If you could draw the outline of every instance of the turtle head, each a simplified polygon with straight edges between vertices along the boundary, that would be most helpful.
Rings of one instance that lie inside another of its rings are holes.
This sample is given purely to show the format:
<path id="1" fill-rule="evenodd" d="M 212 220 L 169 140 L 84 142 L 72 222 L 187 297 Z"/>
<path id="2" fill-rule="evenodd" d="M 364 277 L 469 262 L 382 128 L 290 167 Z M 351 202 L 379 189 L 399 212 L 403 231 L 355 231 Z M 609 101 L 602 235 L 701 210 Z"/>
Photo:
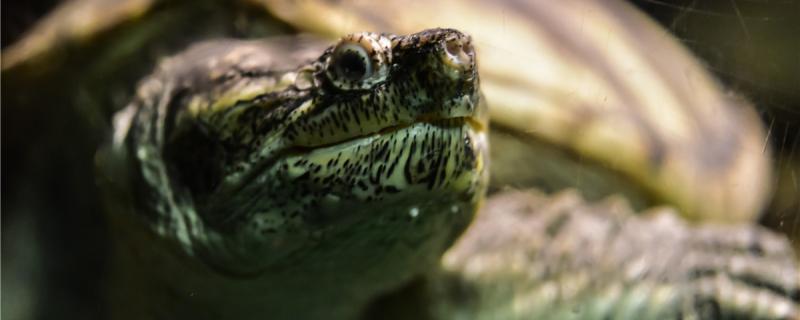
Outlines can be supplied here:
<path id="1" fill-rule="evenodd" d="M 141 86 L 139 102 L 129 108 L 130 129 L 126 128 L 128 148 L 140 167 L 138 182 L 156 199 L 149 202 L 156 231 L 166 237 L 175 238 L 216 268 L 235 274 L 261 274 L 285 269 L 303 275 L 336 272 L 378 283 L 387 268 L 398 271 L 394 281 L 407 277 L 434 262 L 460 232 L 468 225 L 484 192 L 486 182 L 486 113 L 480 98 L 475 56 L 468 36 L 452 29 L 433 29 L 406 36 L 371 33 L 349 34 L 306 63 L 283 69 L 275 65 L 275 54 L 266 54 L 263 45 L 227 45 L 217 49 L 190 49 L 187 53 L 172 59 L 172 68 L 163 68 L 157 79 L 160 90 L 148 89 L 148 81 Z M 205 52 L 200 59 L 192 50 Z"/>

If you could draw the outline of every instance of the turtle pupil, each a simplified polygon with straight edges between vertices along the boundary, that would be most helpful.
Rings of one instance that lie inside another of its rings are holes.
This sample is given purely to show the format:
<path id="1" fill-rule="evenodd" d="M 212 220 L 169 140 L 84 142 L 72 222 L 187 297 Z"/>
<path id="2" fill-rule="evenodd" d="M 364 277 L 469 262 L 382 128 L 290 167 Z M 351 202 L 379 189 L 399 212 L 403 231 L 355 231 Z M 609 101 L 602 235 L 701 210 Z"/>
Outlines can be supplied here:
<path id="1" fill-rule="evenodd" d="M 362 56 L 357 53 L 352 51 L 344 52 L 339 58 L 337 62 L 340 75 L 347 79 L 352 81 L 356 81 L 362 79 L 365 75 L 367 71 L 366 68 L 367 68 L 366 63 L 363 59 Z"/>

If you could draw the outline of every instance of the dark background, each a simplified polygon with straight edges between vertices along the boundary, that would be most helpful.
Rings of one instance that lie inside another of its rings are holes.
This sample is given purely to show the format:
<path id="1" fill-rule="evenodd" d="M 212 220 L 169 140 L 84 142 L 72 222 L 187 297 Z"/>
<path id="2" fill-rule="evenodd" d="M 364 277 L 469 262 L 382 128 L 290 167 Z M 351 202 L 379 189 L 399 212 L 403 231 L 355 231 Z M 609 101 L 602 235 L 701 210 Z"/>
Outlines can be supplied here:
<path id="1" fill-rule="evenodd" d="M 800 5 L 797 1 L 785 0 L 735 0 L 700 1 L 692 0 L 662 1 L 632 1 L 675 35 L 705 63 L 707 67 L 724 82 L 729 89 L 747 97 L 754 102 L 770 130 L 770 138 L 777 153 L 794 153 L 800 136 L 800 39 Z"/>

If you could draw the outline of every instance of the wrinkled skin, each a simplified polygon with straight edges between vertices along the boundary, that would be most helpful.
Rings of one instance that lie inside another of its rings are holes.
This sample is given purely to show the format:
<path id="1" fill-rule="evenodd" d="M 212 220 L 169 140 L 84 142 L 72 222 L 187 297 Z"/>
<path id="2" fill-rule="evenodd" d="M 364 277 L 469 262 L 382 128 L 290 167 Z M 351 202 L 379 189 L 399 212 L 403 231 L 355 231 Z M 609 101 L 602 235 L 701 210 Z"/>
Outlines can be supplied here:
<path id="1" fill-rule="evenodd" d="M 269 314 L 279 318 L 353 318 L 371 298 L 434 269 L 439 256 L 466 227 L 485 191 L 485 114 L 479 101 L 477 71 L 469 37 L 450 29 L 434 29 L 406 36 L 365 33 L 347 36 L 312 61 L 293 66 L 270 47 L 286 47 L 287 40 L 267 42 L 222 41 L 199 44 L 163 63 L 139 88 L 137 98 L 115 117 L 114 139 L 99 161 L 114 197 L 110 216 L 118 242 L 113 294 L 112 316 L 137 318 L 158 315 L 182 318 L 219 314 L 240 319 Z M 175 297 L 163 297 L 164 288 L 179 293 Z M 131 298 L 146 307 L 128 308 Z M 291 60 L 303 55 L 288 53 Z"/>

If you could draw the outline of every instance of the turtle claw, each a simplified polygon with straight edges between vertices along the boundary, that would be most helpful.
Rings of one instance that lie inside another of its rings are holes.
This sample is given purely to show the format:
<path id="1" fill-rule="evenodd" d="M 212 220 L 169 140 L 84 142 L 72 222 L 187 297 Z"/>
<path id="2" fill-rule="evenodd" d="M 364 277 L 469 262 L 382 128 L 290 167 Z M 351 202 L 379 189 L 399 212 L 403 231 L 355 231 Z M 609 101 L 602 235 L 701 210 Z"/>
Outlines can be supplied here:
<path id="1" fill-rule="evenodd" d="M 704 319 L 710 318 L 785 319 L 800 319 L 800 284 L 793 252 L 784 239 L 762 228 L 754 226 L 704 226 L 696 228 L 697 232 L 693 233 L 689 240 L 694 250 L 688 254 L 684 262 L 692 290 L 695 294 L 694 310 Z"/>
<path id="2" fill-rule="evenodd" d="M 469 318 L 620 319 L 800 319 L 798 296 L 800 284 L 796 259 L 788 242 L 783 238 L 761 227 L 753 225 L 692 225 L 681 219 L 674 210 L 661 208 L 637 216 L 626 204 L 617 200 L 588 205 L 576 192 L 568 192 L 550 197 L 529 191 L 512 191 L 493 196 L 469 230 L 445 256 L 443 262 L 444 269 L 454 275 L 463 291 L 472 292 L 468 307 L 454 302 L 442 309 L 453 314 L 468 308 Z"/>

